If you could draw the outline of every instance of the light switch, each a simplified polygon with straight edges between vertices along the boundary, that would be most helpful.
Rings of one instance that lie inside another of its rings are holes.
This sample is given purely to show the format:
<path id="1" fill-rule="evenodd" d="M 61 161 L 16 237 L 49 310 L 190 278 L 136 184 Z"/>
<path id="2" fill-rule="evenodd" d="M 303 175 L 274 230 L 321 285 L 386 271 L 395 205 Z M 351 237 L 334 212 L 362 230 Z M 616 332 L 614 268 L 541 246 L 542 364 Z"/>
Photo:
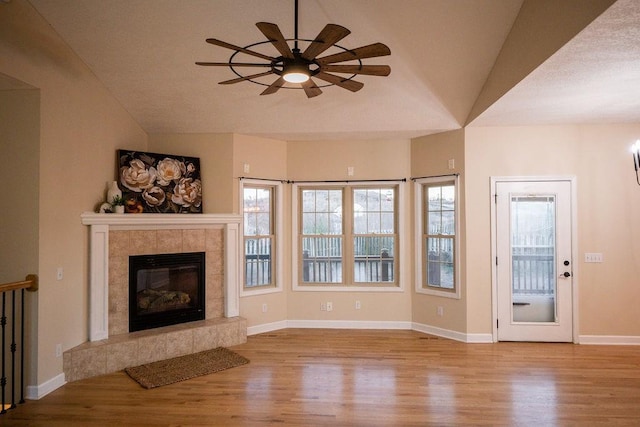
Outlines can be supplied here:
<path id="1" fill-rule="evenodd" d="M 603 261 L 603 254 L 601 253 L 585 253 L 585 263 L 602 263 Z"/>

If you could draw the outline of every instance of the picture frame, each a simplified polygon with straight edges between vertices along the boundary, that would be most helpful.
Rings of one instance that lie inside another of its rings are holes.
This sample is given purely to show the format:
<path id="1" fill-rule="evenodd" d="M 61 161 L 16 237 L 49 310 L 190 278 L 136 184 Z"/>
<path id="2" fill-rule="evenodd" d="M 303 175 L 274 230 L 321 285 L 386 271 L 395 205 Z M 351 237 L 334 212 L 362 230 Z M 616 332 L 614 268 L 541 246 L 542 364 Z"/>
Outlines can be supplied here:
<path id="1" fill-rule="evenodd" d="M 120 149 L 117 155 L 118 175 L 117 179 L 125 204 L 125 213 L 188 213 L 203 213 L 202 196 L 202 184 L 200 170 L 200 158 L 193 157 Z"/>

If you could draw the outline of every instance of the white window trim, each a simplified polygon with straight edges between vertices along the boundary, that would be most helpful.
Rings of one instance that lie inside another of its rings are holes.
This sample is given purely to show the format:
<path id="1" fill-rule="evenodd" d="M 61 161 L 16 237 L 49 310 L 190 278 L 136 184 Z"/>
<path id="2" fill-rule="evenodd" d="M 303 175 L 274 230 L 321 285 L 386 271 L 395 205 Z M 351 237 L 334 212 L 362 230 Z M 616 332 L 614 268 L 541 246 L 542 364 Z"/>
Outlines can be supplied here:
<path id="1" fill-rule="evenodd" d="M 404 246 L 407 241 L 406 231 L 405 208 L 406 187 L 407 183 L 403 182 L 373 181 L 364 183 L 356 181 L 346 182 L 338 183 L 314 183 L 310 185 L 326 187 L 352 187 L 365 185 L 370 186 L 394 184 L 398 186 L 397 220 L 398 234 L 397 256 L 399 260 L 397 266 L 399 279 L 397 284 L 372 286 L 347 284 L 326 285 L 302 284 L 298 283 L 298 220 L 299 216 L 298 195 L 300 186 L 309 186 L 309 183 L 293 184 L 291 193 L 292 221 L 291 235 L 292 239 L 291 250 L 291 267 L 292 287 L 293 291 L 312 292 L 404 292 L 404 284 L 407 272 Z"/>
<path id="2" fill-rule="evenodd" d="M 240 258 L 239 263 L 240 267 L 239 281 L 240 297 L 268 294 L 275 293 L 283 291 L 284 275 L 284 219 L 283 184 L 281 181 L 259 180 L 249 179 L 239 179 L 239 202 L 240 206 L 239 211 L 242 217 L 240 234 L 242 238 L 241 248 L 238 252 Z M 245 185 L 252 186 L 274 186 L 274 224 L 275 228 L 274 232 L 276 243 L 275 253 L 276 258 L 275 269 L 276 267 L 275 286 L 263 286 L 252 289 L 245 289 L 244 284 L 245 261 L 244 258 L 244 202 L 243 194 Z"/>
<path id="3" fill-rule="evenodd" d="M 461 299 L 461 284 L 460 277 L 461 273 L 460 264 L 460 202 L 459 177 L 455 175 L 443 177 L 422 178 L 414 180 L 415 212 L 414 220 L 415 224 L 415 249 L 416 255 L 415 270 L 415 289 L 416 293 L 431 295 L 448 298 L 457 299 Z M 455 271 L 455 292 L 445 291 L 429 288 L 422 287 L 424 251 L 422 239 L 424 228 L 423 208 L 424 198 L 423 184 L 452 182 L 454 180 L 456 201 L 455 210 L 456 234 L 454 239 L 455 257 L 455 261 L 454 265 Z"/>

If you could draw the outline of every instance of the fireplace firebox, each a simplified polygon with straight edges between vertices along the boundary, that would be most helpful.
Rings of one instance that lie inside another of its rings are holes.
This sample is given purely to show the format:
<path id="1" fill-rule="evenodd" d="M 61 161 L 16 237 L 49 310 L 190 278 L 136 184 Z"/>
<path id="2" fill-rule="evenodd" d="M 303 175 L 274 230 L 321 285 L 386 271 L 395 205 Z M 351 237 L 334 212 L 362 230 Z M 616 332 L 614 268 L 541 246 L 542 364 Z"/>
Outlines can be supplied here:
<path id="1" fill-rule="evenodd" d="M 129 256 L 129 328 L 131 332 L 205 319 L 205 252 L 199 252 L 189 253 L 164 254 Z"/>

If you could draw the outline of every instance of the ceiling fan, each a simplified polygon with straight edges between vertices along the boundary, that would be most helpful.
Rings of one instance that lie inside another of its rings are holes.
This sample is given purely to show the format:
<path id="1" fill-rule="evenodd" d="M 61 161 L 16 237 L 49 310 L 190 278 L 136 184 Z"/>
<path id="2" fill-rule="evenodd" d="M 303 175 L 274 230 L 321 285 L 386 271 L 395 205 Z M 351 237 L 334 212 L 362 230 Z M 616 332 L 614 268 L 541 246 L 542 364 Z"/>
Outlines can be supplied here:
<path id="1" fill-rule="evenodd" d="M 358 75 L 388 76 L 391 72 L 389 65 L 363 65 L 362 59 L 391 55 L 390 49 L 382 43 L 375 43 L 353 49 L 349 49 L 336 44 L 352 32 L 346 28 L 335 24 L 327 24 L 321 32 L 312 40 L 298 38 L 298 0 L 295 0 L 295 34 L 293 39 L 286 39 L 276 24 L 259 21 L 256 26 L 268 40 L 241 47 L 213 38 L 205 39 L 208 43 L 235 51 L 227 62 L 195 62 L 199 66 L 228 66 L 239 78 L 219 82 L 219 84 L 231 84 L 247 81 L 268 87 L 260 94 L 265 95 L 276 93 L 280 88 L 304 90 L 309 99 L 322 93 L 321 87 L 336 85 L 353 92 L 360 90 L 364 85 L 360 82 L 352 79 Z M 271 43 L 281 56 L 269 56 L 251 49 L 256 46 Z M 248 75 L 244 75 L 235 69 L 242 67 L 267 67 L 269 71 Z M 239 53 L 259 58 L 265 62 L 232 62 Z M 273 83 L 267 84 L 254 80 L 272 74 L 279 76 Z M 321 58 L 317 57 L 332 47 L 339 51 Z M 303 52 L 299 47 L 298 42 L 309 43 Z M 319 87 L 311 77 L 327 82 Z M 293 50 L 288 44 L 291 40 L 294 44 Z M 344 77 L 336 74 L 348 75 Z M 346 64 L 338 64 L 351 61 Z"/>

